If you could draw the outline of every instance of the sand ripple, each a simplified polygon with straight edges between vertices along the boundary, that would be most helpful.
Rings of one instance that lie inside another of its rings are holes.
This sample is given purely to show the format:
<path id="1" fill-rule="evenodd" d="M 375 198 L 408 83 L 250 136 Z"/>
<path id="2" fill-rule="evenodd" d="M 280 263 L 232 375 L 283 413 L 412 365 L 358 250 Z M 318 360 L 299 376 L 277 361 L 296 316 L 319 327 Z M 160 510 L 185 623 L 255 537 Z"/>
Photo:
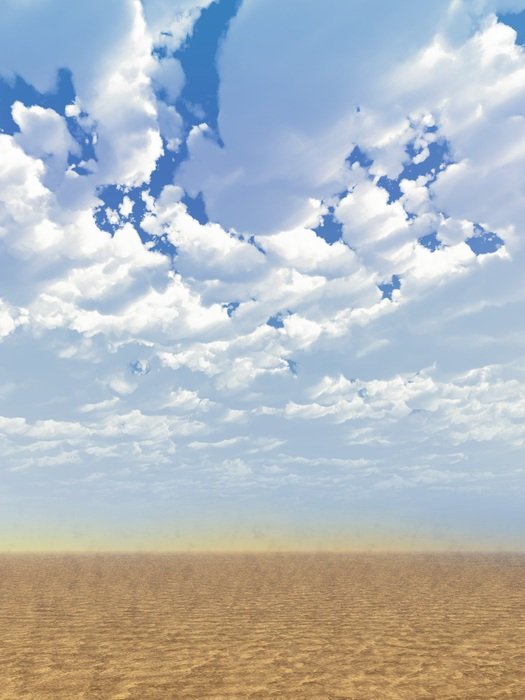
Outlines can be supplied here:
<path id="1" fill-rule="evenodd" d="M 513 555 L 341 555 L 337 554 L 221 555 L 0 555 L 0 699 L 102 700 L 282 698 L 439 700 L 525 698 L 525 556 Z"/>

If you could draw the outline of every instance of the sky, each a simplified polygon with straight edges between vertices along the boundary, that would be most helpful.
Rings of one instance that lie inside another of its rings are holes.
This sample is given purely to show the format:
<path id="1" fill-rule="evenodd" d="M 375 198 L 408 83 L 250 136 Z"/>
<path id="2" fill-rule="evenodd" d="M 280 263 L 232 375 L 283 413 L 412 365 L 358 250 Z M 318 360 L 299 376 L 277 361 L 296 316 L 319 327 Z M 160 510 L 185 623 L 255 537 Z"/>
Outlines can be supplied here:
<path id="1" fill-rule="evenodd" d="M 0 0 L 0 550 L 525 549 L 525 248 L 525 0 L 351 0 L 75 0 Z"/>

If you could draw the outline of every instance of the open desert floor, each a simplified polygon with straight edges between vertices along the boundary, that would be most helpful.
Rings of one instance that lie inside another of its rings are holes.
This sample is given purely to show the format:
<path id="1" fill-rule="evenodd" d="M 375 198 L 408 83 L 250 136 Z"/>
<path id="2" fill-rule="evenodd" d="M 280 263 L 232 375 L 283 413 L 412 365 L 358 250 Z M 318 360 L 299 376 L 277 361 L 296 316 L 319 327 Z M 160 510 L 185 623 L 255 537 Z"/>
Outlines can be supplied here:
<path id="1" fill-rule="evenodd" d="M 525 698 L 525 555 L 399 554 L 194 554 L 0 555 L 0 699 L 70 700 L 219 698 L 424 699 L 438 700 Z"/>

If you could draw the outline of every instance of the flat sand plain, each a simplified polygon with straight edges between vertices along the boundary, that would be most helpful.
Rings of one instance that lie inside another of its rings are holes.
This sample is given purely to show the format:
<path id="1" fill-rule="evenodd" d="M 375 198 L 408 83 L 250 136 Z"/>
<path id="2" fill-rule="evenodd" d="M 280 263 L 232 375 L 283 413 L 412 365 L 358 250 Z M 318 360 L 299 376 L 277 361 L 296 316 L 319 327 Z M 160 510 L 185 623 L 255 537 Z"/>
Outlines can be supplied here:
<path id="1" fill-rule="evenodd" d="M 34 698 L 40 700 L 108 699 L 267 698 L 431 699 L 438 700 L 525 698 L 525 556 L 518 555 L 282 554 L 80 555 L 0 555 L 0 699 Z"/>

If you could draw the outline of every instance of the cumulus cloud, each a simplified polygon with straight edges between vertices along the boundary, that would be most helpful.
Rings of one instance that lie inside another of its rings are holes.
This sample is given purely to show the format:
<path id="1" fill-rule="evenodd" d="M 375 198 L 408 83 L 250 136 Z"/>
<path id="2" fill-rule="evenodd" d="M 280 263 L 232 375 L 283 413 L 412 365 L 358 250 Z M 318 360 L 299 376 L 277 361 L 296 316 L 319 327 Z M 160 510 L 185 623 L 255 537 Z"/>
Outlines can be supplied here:
<path id="1" fill-rule="evenodd" d="M 210 216 L 224 225 L 258 233 L 294 227 L 308 222 L 312 214 L 309 198 L 330 196 L 344 185 L 344 159 L 352 150 L 354 135 L 352 125 L 357 107 L 377 97 L 370 89 L 392 65 L 426 44 L 445 15 L 448 2 L 436 2 L 424 9 L 417 2 L 405 2 L 396 7 L 383 3 L 354 3 L 329 14 L 321 3 L 275 3 L 244 3 L 232 25 L 220 59 L 221 95 L 220 132 L 226 147 L 222 150 L 202 135 L 191 144 L 191 158 L 183 168 L 181 180 L 186 187 L 203 190 Z M 330 46 L 330 51 L 313 51 L 308 48 L 305 36 L 316 36 L 316 46 Z M 382 22 L 369 22 L 370 13 L 382 15 Z M 401 35 L 406 38 L 402 43 L 395 39 Z"/>

